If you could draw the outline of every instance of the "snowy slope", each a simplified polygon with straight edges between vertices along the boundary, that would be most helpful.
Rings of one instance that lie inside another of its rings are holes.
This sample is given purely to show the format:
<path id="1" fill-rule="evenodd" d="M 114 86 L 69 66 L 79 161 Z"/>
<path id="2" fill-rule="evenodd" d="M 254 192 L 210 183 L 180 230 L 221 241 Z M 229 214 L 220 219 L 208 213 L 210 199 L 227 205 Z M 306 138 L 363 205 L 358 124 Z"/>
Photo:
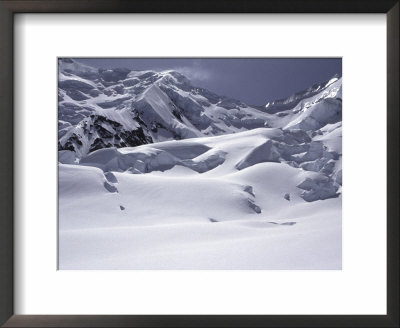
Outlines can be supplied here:
<path id="1" fill-rule="evenodd" d="M 280 129 L 262 128 L 230 135 L 166 142 L 129 148 L 97 150 L 82 160 L 80 165 L 59 164 L 60 186 L 59 224 L 60 232 L 60 269 L 277 269 L 339 269 L 341 265 L 341 206 L 340 185 L 321 172 L 307 171 L 282 159 L 278 161 L 250 155 L 267 143 L 283 143 L 290 138 Z M 238 164 L 248 161 L 246 167 L 239 169 Z M 302 186 L 311 180 L 309 188 Z"/>

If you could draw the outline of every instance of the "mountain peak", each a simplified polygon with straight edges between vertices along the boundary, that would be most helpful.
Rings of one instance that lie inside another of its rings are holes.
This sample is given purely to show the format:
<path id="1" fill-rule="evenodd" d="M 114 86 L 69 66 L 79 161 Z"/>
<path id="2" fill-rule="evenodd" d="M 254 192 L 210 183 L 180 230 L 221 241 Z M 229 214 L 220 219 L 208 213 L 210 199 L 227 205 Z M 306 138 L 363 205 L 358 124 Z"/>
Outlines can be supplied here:
<path id="1" fill-rule="evenodd" d="M 339 74 L 335 74 L 331 79 L 315 84 L 304 90 L 297 92 L 286 98 L 276 100 L 269 102 L 264 106 L 264 110 L 269 113 L 273 114 L 287 110 L 293 108 L 297 105 L 303 100 L 311 97 L 325 90 L 334 83 L 341 79 L 341 76 Z"/>

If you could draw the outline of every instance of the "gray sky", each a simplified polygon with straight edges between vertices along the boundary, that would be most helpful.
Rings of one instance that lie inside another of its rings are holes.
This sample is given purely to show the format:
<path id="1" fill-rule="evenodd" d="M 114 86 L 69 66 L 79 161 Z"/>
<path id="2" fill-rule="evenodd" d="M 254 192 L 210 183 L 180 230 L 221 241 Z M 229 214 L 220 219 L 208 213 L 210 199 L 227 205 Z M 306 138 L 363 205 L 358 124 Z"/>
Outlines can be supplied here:
<path id="1" fill-rule="evenodd" d="M 336 74 L 342 75 L 342 58 L 90 58 L 73 58 L 87 65 L 99 68 L 113 68 L 122 67 L 134 70 L 153 70 L 157 71 L 175 69 L 191 80 L 193 85 L 206 88 L 218 94 L 241 100 L 252 105 L 262 105 L 269 101 L 287 97 L 296 92 L 303 90 L 316 83 L 328 80 Z"/>

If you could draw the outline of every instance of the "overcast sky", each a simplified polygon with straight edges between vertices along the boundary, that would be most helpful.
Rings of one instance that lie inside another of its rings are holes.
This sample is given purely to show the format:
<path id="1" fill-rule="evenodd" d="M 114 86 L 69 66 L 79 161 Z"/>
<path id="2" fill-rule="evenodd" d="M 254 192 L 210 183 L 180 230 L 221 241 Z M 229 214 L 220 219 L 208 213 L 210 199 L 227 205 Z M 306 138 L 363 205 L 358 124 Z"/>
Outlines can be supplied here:
<path id="1" fill-rule="evenodd" d="M 159 71 L 173 69 L 178 71 L 191 80 L 193 85 L 206 88 L 220 95 L 228 96 L 245 102 L 252 105 L 262 105 L 269 101 L 288 97 L 294 93 L 303 90 L 316 83 L 328 80 L 336 74 L 342 74 L 342 58 L 224 58 L 114 58 L 76 58 L 76 60 L 90 66 L 101 68 L 113 68 L 122 67 L 134 70 L 152 70 Z"/>

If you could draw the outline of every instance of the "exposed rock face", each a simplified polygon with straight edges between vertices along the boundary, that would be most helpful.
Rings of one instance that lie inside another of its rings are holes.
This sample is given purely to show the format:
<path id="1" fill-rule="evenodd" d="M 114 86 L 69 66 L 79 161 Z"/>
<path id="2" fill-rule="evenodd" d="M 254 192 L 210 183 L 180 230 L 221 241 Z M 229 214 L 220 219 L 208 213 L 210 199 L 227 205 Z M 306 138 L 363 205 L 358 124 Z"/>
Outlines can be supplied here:
<path id="1" fill-rule="evenodd" d="M 131 147 L 151 143 L 152 141 L 151 137 L 147 136 L 146 135 L 142 127 L 139 126 L 134 129 L 128 129 L 118 122 L 111 120 L 104 116 L 91 114 L 91 115 L 83 120 L 74 129 L 70 130 L 73 133 L 66 133 L 60 138 L 59 150 L 70 150 L 76 152 L 78 156 L 81 156 L 99 149 L 114 147 L 120 148 L 123 147 Z"/>

